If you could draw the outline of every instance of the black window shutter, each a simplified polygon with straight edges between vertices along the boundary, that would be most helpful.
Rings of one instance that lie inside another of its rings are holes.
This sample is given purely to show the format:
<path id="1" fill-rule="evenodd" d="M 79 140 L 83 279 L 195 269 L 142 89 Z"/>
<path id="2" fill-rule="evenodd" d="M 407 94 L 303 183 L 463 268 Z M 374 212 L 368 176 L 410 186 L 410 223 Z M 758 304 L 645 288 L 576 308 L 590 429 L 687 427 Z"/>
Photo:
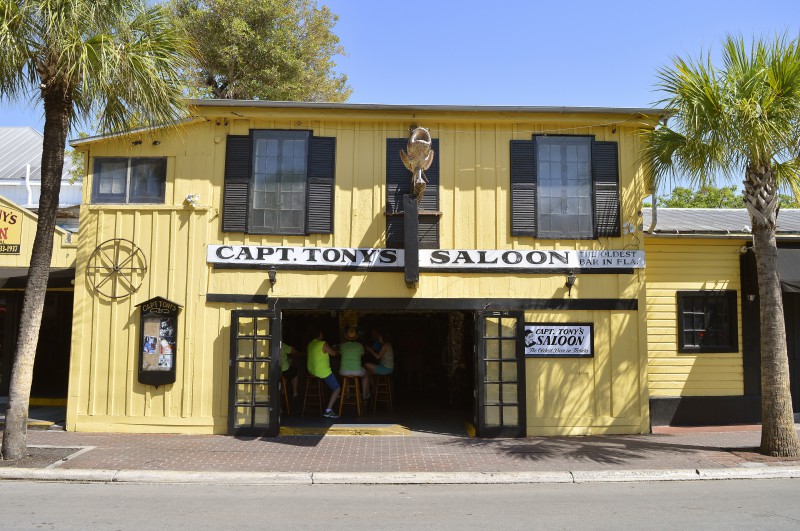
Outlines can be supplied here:
<path id="1" fill-rule="evenodd" d="M 536 177 L 535 154 L 535 142 L 531 140 L 510 140 L 510 173 L 511 195 L 511 236 L 536 236 Z"/>
<path id="2" fill-rule="evenodd" d="M 618 143 L 611 141 L 594 141 L 592 145 L 592 171 L 594 187 L 595 209 L 595 237 L 617 237 L 621 235 L 620 218 L 619 172 L 618 161 Z"/>
<path id="3" fill-rule="evenodd" d="M 336 137 L 320 137 L 312 136 L 310 141 L 309 168 L 307 185 L 307 233 L 328 234 L 333 233 L 333 218 L 335 183 L 335 161 Z"/>
<path id="4" fill-rule="evenodd" d="M 403 195 L 411 193 L 410 182 L 410 174 L 403 164 L 399 154 L 400 150 L 405 150 L 407 145 L 407 140 L 403 138 L 388 138 L 386 141 L 386 172 L 387 186 L 386 213 L 392 213 L 401 212 L 403 209 Z"/>
<path id="5" fill-rule="evenodd" d="M 223 199 L 223 210 L 222 231 L 227 232 L 247 232 L 247 220 L 249 189 L 251 174 L 251 149 L 252 143 L 250 135 L 228 135 L 226 143 L 226 151 Z"/>
<path id="6" fill-rule="evenodd" d="M 431 215 L 420 215 L 419 218 L 418 240 L 420 249 L 439 249 L 439 216 Z M 389 216 L 386 218 L 387 222 L 387 248 L 404 248 L 404 225 L 403 216 Z"/>
<path id="7" fill-rule="evenodd" d="M 439 139 L 432 139 L 432 148 L 435 153 L 433 162 L 425 174 L 428 182 L 418 209 L 424 213 L 420 214 L 418 240 L 422 249 L 439 249 L 439 216 L 431 214 L 427 215 L 423 212 L 439 212 L 439 184 L 440 180 L 439 163 L 440 156 L 439 147 Z M 386 149 L 387 196 L 386 209 L 387 214 L 402 212 L 403 208 L 403 195 L 411 193 L 411 173 L 405 168 L 399 154 L 400 150 L 406 150 L 408 140 L 404 138 L 389 138 L 386 142 Z M 404 224 L 402 216 L 386 216 L 387 248 L 404 248 Z"/>

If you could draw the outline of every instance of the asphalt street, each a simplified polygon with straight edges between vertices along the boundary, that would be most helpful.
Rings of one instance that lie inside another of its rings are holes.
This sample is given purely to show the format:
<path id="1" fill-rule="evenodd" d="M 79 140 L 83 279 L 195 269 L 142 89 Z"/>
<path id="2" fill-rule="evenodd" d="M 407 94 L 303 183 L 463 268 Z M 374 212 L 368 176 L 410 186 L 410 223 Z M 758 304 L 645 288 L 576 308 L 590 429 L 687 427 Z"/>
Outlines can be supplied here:
<path id="1" fill-rule="evenodd" d="M 450 485 L 356 486 L 344 485 L 260 486 L 47 483 L 0 481 L 0 498 L 3 508 L 0 524 L 4 529 L 215 529 L 238 528 L 395 529 L 416 529 L 434 525 L 439 529 L 573 529 L 577 528 L 618 529 L 622 526 L 653 529 L 697 528 L 708 529 L 796 529 L 800 527 L 800 479 L 744 480 L 680 482 L 510 485 Z"/>

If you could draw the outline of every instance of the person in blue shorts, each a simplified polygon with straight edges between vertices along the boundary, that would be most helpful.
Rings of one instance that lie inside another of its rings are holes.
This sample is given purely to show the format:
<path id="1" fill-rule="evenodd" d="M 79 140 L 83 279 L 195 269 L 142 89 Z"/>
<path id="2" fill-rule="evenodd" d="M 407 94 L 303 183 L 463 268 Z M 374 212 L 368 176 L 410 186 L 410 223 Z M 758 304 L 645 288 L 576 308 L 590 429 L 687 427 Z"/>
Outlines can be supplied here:
<path id="1" fill-rule="evenodd" d="M 320 330 L 317 337 L 310 342 L 307 349 L 307 367 L 309 374 L 321 379 L 325 382 L 326 386 L 331 390 L 331 395 L 326 409 L 322 416 L 328 418 L 339 418 L 332 408 L 340 393 L 340 385 L 331 368 L 330 361 L 330 357 L 338 354 L 323 338 L 323 332 Z"/>

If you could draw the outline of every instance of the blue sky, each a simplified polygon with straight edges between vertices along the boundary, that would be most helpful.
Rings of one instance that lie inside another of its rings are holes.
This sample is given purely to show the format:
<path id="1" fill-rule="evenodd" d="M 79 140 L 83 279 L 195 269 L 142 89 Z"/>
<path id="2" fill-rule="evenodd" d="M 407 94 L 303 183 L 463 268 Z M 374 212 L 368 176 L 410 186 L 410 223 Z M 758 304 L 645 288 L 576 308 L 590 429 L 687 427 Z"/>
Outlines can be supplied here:
<path id="1" fill-rule="evenodd" d="M 353 91 L 351 103 L 494 105 L 529 105 L 647 107 L 659 98 L 653 91 L 656 69 L 669 63 L 673 55 L 696 56 L 702 50 L 714 51 L 727 33 L 771 36 L 782 31 L 793 37 L 800 33 L 800 2 L 794 0 L 660 1 L 553 2 L 512 0 L 477 1 L 429 0 L 422 2 L 401 2 L 346 0 L 323 1 L 340 17 L 336 29 L 348 56 L 338 58 L 337 70 L 348 75 Z M 0 105 L 0 125 L 29 125 L 42 130 L 41 111 L 27 102 Z"/>

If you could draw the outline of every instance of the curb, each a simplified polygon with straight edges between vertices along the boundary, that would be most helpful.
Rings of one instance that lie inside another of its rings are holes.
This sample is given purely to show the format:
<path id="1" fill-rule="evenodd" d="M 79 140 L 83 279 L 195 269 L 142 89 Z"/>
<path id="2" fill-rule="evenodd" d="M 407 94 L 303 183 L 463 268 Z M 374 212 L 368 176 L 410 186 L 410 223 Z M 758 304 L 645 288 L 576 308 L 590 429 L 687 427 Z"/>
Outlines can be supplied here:
<path id="1" fill-rule="evenodd" d="M 705 469 L 627 470 L 544 472 L 363 472 L 350 473 L 346 472 L 234 472 L 77 469 L 33 469 L 8 467 L 0 469 L 0 480 L 100 483 L 163 484 L 280 485 L 378 485 L 451 484 L 543 484 L 566 483 L 679 481 L 800 478 L 800 467 L 784 467 Z"/>

